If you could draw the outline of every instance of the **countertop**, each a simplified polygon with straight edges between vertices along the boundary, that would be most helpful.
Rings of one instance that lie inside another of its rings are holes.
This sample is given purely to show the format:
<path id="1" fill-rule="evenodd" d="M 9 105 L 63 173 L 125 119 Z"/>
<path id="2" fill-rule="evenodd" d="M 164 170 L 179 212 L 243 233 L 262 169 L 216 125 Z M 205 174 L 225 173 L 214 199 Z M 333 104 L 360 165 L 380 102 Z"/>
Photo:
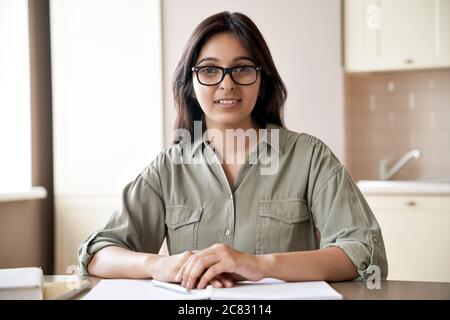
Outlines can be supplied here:
<path id="1" fill-rule="evenodd" d="M 375 180 L 361 180 L 356 183 L 364 195 L 397 195 L 401 194 L 408 195 L 450 195 L 450 180 L 431 180 L 427 181 L 415 180 L 391 180 L 387 181 Z"/>

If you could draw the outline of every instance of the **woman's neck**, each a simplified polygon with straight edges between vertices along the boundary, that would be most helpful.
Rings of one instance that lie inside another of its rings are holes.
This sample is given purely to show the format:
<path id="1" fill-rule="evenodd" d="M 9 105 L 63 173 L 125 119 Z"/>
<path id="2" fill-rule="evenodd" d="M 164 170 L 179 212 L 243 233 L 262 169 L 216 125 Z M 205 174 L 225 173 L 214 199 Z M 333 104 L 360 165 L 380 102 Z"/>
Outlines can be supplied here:
<path id="1" fill-rule="evenodd" d="M 250 117 L 241 122 L 231 125 L 215 122 L 210 119 L 205 119 L 208 132 L 208 139 L 218 155 L 222 163 L 235 164 L 243 164 L 248 155 L 249 151 L 256 147 L 259 141 L 259 132 L 260 126 Z"/>

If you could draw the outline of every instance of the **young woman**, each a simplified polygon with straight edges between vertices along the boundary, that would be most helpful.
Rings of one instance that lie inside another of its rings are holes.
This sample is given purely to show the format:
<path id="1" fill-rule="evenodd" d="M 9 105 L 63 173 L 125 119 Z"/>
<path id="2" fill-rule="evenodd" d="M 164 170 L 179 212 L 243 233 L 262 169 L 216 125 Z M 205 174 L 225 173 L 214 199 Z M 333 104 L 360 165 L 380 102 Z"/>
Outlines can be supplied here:
<path id="1" fill-rule="evenodd" d="M 209 284 L 219 287 L 232 285 L 239 280 L 258 280 L 268 277 L 289 281 L 317 280 L 340 281 L 366 277 L 378 270 L 383 279 L 387 274 L 387 262 L 380 228 L 364 198 L 343 166 L 324 143 L 312 136 L 289 131 L 283 125 L 282 110 L 287 94 L 264 39 L 253 22 L 244 14 L 223 12 L 205 19 L 194 31 L 175 72 L 173 88 L 177 110 L 176 130 L 184 132 L 173 145 L 163 150 L 138 177 L 124 188 L 121 209 L 114 212 L 105 227 L 88 238 L 79 249 L 79 266 L 81 273 L 110 278 L 148 278 L 179 283 L 188 288 L 203 288 Z M 170 256 L 157 255 L 165 238 Z M 236 138 L 244 143 L 235 145 Z"/>

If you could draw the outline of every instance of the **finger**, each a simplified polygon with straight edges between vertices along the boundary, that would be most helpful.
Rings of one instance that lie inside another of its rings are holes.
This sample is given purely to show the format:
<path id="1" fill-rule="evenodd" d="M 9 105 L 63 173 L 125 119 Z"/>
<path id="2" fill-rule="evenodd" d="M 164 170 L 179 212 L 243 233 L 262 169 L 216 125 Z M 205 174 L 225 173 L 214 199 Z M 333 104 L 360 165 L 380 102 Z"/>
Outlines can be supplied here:
<path id="1" fill-rule="evenodd" d="M 210 251 L 207 249 L 203 249 L 205 250 L 196 250 L 196 254 L 195 252 L 188 260 L 182 268 L 181 272 L 180 273 L 180 277 L 181 285 L 187 288 L 187 284 L 189 275 L 191 271 L 197 260 L 202 258 L 208 256 Z"/>
<path id="2" fill-rule="evenodd" d="M 208 283 L 214 278 L 225 271 L 225 266 L 224 264 L 220 262 L 216 264 L 207 269 L 206 271 L 200 279 L 198 283 L 198 284 L 197 288 L 200 289 L 204 288 L 206 285 Z"/>
<path id="3" fill-rule="evenodd" d="M 221 273 L 223 274 L 218 274 L 215 279 L 218 279 L 224 287 L 229 288 L 233 286 L 234 284 L 234 282 L 231 277 L 230 277 L 225 273 Z"/>
<path id="4" fill-rule="evenodd" d="M 192 268 L 193 268 L 193 261 L 197 259 L 200 259 L 209 255 L 220 253 L 226 246 L 222 244 L 215 244 L 207 248 L 200 250 L 195 250 L 193 251 L 194 253 L 185 264 L 182 268 L 183 269 L 180 273 L 179 281 L 181 281 L 181 285 L 185 287 L 187 287 L 188 278 Z"/>
<path id="5" fill-rule="evenodd" d="M 181 267 L 178 272 L 175 278 L 175 281 L 178 282 L 182 282 L 182 278 L 185 268 L 187 264 L 186 261 Z"/>
<path id="6" fill-rule="evenodd" d="M 193 252 L 198 251 L 196 250 L 194 251 L 187 251 L 188 255 L 185 259 L 180 261 L 182 264 L 178 271 L 176 276 L 175 277 L 175 281 L 177 282 L 181 282 L 181 278 L 185 268 L 187 264 L 193 255 Z"/>
<path id="7" fill-rule="evenodd" d="M 220 260 L 218 256 L 216 255 L 208 255 L 210 256 L 201 257 L 194 260 L 193 259 L 192 265 L 191 263 L 192 267 L 190 270 L 186 269 L 185 273 L 187 277 L 187 284 L 185 288 L 190 289 L 194 288 L 197 281 L 208 268 L 213 265 L 219 262 Z"/>
<path id="8" fill-rule="evenodd" d="M 222 288 L 224 286 L 222 282 L 219 279 L 215 278 L 211 281 L 210 280 L 210 285 L 211 285 L 216 288 Z"/>
<path id="9" fill-rule="evenodd" d="M 193 255 L 184 265 L 180 271 L 180 277 L 181 285 L 185 287 L 186 287 L 189 273 L 192 268 L 193 262 L 197 258 Z"/>

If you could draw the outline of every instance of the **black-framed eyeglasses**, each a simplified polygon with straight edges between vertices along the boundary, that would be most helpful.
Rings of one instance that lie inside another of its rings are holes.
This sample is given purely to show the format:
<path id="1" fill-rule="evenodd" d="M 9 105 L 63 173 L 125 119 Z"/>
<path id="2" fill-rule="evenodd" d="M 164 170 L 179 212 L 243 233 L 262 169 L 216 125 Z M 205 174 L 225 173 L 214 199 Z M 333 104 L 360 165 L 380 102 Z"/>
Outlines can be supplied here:
<path id="1" fill-rule="evenodd" d="M 192 67 L 192 71 L 196 73 L 197 78 L 200 84 L 207 86 L 213 86 L 221 83 L 226 75 L 229 74 L 231 78 L 236 84 L 241 85 L 250 85 L 254 84 L 257 80 L 258 74 L 261 70 L 260 66 L 241 65 L 229 68 L 220 67 L 216 66 L 196 66 Z"/>

